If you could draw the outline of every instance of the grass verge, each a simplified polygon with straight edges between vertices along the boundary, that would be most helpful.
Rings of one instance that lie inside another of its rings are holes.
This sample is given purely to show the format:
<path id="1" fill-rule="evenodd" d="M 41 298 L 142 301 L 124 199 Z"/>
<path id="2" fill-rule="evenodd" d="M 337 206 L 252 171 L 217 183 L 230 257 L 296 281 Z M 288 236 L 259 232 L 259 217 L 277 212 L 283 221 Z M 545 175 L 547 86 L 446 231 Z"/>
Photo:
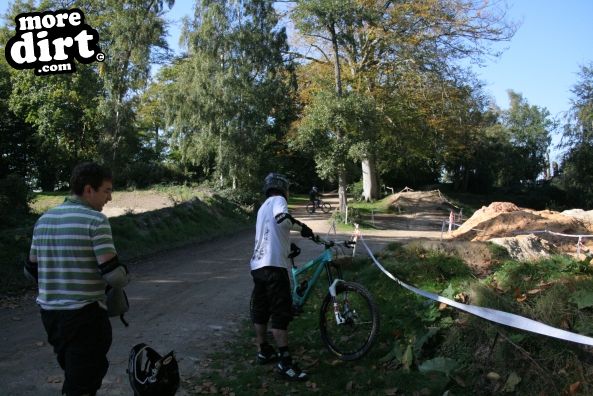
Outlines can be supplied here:
<path id="1" fill-rule="evenodd" d="M 191 394 L 256 395 L 266 394 L 279 395 L 317 393 L 324 395 L 358 394 L 363 395 L 480 395 L 503 394 L 532 395 L 593 395 L 593 357 L 592 348 L 495 324 L 416 295 L 396 285 L 364 259 L 357 259 L 346 268 L 345 279 L 361 282 L 372 293 L 381 313 L 381 326 L 379 338 L 369 354 L 359 361 L 342 362 L 329 353 L 320 341 L 318 319 L 323 292 L 321 287 L 305 307 L 305 313 L 295 319 L 289 330 L 291 347 L 297 361 L 312 374 L 308 383 L 293 383 L 277 378 L 271 366 L 256 366 L 254 359 L 253 331 L 247 322 L 241 336 L 211 358 L 211 365 L 185 385 Z M 517 314 L 554 326 L 586 335 L 593 335 L 593 270 L 584 263 L 558 256 L 532 263 L 507 260 L 497 265 L 490 277 L 478 279 L 459 258 L 413 247 L 407 248 L 393 243 L 378 258 L 386 268 L 401 279 L 429 291 L 466 303 L 498 309 Z"/>
<path id="2" fill-rule="evenodd" d="M 170 190 L 177 199 L 191 199 L 170 207 L 138 214 L 128 214 L 110 219 L 115 245 L 121 258 L 130 261 L 158 251 L 177 247 L 190 243 L 208 240 L 220 236 L 234 233 L 253 224 L 252 212 L 218 195 L 204 194 L 199 198 L 184 190 Z M 32 287 L 24 277 L 22 271 L 23 260 L 29 252 L 33 227 L 36 218 L 45 210 L 63 201 L 64 194 L 43 194 L 34 204 L 33 210 L 38 214 L 26 219 L 26 224 L 18 228 L 0 230 L 0 295 L 18 295 Z"/>

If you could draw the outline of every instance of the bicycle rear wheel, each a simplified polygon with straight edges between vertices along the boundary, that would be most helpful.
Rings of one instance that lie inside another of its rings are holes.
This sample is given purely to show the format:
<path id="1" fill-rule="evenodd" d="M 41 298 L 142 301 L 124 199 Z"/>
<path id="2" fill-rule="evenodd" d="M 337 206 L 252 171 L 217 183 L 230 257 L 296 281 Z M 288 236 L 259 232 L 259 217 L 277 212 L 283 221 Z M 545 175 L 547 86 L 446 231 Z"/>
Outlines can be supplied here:
<path id="1" fill-rule="evenodd" d="M 362 285 L 351 282 L 341 282 L 337 285 L 335 299 L 328 293 L 322 304 L 320 314 L 320 330 L 322 340 L 326 347 L 340 359 L 347 361 L 359 359 L 369 351 L 378 333 L 379 323 L 379 315 L 378 310 L 370 294 Z M 339 314 L 341 323 L 336 319 L 336 314 Z M 337 305 L 334 311 L 334 301 Z"/>
<path id="2" fill-rule="evenodd" d="M 310 202 L 306 205 L 306 209 L 307 213 L 311 214 L 314 213 L 314 205 Z"/>
<path id="3" fill-rule="evenodd" d="M 325 202 L 322 205 L 322 210 L 324 213 L 328 213 L 330 212 L 332 208 L 330 204 Z"/>

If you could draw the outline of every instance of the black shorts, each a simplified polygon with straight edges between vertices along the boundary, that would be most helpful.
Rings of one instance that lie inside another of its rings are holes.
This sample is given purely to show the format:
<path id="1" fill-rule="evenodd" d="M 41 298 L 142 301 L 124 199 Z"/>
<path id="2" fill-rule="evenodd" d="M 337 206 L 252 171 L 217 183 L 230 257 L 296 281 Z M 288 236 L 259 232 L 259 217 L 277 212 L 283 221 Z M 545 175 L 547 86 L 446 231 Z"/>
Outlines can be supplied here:
<path id="1" fill-rule="evenodd" d="M 292 320 L 292 302 L 290 282 L 287 270 L 284 268 L 267 266 L 251 271 L 254 282 L 254 287 L 252 296 L 251 315 L 253 323 L 265 325 L 271 318 L 271 326 L 273 329 L 286 330 L 290 321 Z"/>
<path id="2" fill-rule="evenodd" d="M 49 342 L 53 347 L 59 363 L 65 374 L 62 392 L 68 395 L 94 394 L 101 386 L 102 380 L 106 373 L 109 365 L 106 356 L 112 342 L 112 328 L 106 310 L 102 309 L 97 303 L 93 303 L 76 310 L 41 310 L 42 321 L 47 333 Z"/>

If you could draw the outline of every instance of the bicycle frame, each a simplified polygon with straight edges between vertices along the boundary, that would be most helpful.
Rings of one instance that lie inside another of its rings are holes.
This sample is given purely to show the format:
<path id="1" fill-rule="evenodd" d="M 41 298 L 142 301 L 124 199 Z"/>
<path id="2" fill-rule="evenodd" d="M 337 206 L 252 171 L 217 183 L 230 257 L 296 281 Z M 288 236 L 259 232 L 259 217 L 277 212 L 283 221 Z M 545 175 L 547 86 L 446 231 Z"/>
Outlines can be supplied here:
<path id="1" fill-rule="evenodd" d="M 294 264 L 294 258 L 291 273 L 292 281 L 292 293 L 293 305 L 298 308 L 302 307 L 306 302 L 310 294 L 311 290 L 317 282 L 324 268 L 328 277 L 328 288 L 335 282 L 340 280 L 334 278 L 329 267 L 333 260 L 333 253 L 331 248 L 326 248 L 322 254 L 316 258 L 306 263 L 298 269 Z M 302 296 L 297 293 L 297 289 L 300 287 L 299 276 L 312 269 L 314 268 L 312 276 L 307 279 L 307 286 L 302 292 Z M 341 276 L 340 271 L 338 271 L 338 275 Z"/>

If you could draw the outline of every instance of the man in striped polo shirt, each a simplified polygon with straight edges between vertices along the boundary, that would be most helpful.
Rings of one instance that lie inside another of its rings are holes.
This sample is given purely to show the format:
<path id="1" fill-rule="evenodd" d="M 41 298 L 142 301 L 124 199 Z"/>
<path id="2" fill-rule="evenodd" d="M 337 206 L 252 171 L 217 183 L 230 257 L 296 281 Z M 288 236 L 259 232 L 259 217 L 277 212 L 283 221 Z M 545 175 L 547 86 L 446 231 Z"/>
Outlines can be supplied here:
<path id="1" fill-rule="evenodd" d="M 61 394 L 72 395 L 95 395 L 108 369 L 107 353 L 112 343 L 112 331 L 105 305 L 105 290 L 107 285 L 116 288 L 123 288 L 128 282 L 127 268 L 119 262 L 112 238 L 111 229 L 108 219 L 101 211 L 104 205 L 111 200 L 112 186 L 112 176 L 110 170 L 95 163 L 80 163 L 73 171 L 70 183 L 72 195 L 65 199 L 64 203 L 48 211 L 40 217 L 35 226 L 30 253 L 24 273 L 37 281 L 39 292 L 37 302 L 40 306 L 42 321 L 48 336 L 48 341 L 54 348 L 59 364 L 66 374 Z"/>

